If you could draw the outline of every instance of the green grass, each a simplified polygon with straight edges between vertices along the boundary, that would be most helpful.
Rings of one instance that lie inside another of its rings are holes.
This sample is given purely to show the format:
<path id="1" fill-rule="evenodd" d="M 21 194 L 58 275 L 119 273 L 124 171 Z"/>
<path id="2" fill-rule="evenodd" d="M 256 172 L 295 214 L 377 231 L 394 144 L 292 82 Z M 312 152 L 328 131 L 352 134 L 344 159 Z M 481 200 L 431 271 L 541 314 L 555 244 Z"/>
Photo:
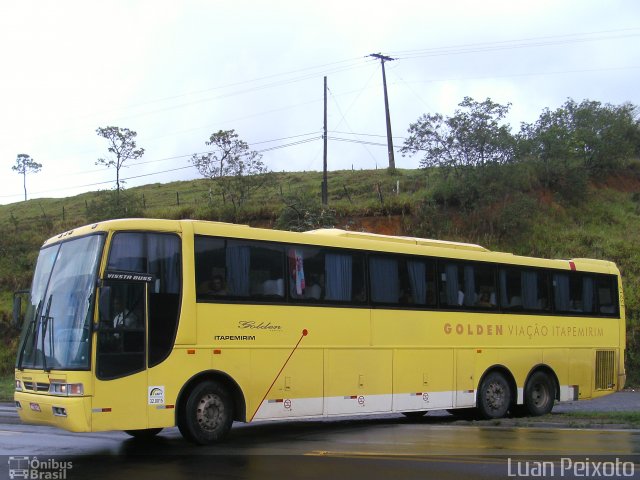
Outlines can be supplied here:
<path id="1" fill-rule="evenodd" d="M 640 412 L 625 411 L 623 412 L 569 412 L 561 414 L 563 417 L 576 421 L 586 422 L 590 424 L 623 424 L 631 426 L 634 428 L 640 427 Z"/>
<path id="2" fill-rule="evenodd" d="M 14 389 L 15 385 L 14 380 L 14 374 L 8 375 L 0 376 L 0 402 L 13 402 Z"/>
<path id="3" fill-rule="evenodd" d="M 607 184 L 591 185 L 581 200 L 572 202 L 544 189 L 532 179 L 527 186 L 521 182 L 526 170 L 519 172 L 513 166 L 503 172 L 508 189 L 464 207 L 443 199 L 443 192 L 457 192 L 455 183 L 443 179 L 439 171 L 399 170 L 391 174 L 385 170 L 329 171 L 329 207 L 339 227 L 361 228 L 363 217 L 378 219 L 393 219 L 406 235 L 478 243 L 491 249 L 525 255 L 553 258 L 590 257 L 615 261 L 622 272 L 628 323 L 627 386 L 640 385 L 640 193 L 640 168 L 621 173 Z M 12 292 L 29 286 L 39 248 L 44 240 L 55 234 L 95 221 L 95 205 L 108 205 L 112 192 L 101 191 L 60 199 L 40 199 L 0 206 L 0 339 L 0 375 L 11 373 L 16 333 L 8 327 L 11 311 Z M 215 189 L 209 194 L 211 183 L 205 179 L 161 184 L 151 184 L 126 190 L 127 195 L 135 197 L 135 215 L 160 218 L 188 218 L 237 222 L 271 228 L 288 204 L 320 205 L 321 172 L 270 173 L 270 183 L 234 214 L 231 206 Z M 371 221 L 366 228 L 378 228 Z M 400 193 L 395 191 L 399 181 Z"/>

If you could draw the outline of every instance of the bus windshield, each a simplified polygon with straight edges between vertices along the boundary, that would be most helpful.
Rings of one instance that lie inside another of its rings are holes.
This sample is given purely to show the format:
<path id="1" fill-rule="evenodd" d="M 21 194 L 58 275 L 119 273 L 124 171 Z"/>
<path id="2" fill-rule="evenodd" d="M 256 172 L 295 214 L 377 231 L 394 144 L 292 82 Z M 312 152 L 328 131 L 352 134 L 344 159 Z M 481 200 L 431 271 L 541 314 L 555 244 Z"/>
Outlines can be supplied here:
<path id="1" fill-rule="evenodd" d="M 16 367 L 20 369 L 27 368 L 50 370 L 85 370 L 90 368 L 89 339 L 96 275 L 103 243 L 103 235 L 92 235 L 43 248 L 39 254 L 19 346 Z"/>

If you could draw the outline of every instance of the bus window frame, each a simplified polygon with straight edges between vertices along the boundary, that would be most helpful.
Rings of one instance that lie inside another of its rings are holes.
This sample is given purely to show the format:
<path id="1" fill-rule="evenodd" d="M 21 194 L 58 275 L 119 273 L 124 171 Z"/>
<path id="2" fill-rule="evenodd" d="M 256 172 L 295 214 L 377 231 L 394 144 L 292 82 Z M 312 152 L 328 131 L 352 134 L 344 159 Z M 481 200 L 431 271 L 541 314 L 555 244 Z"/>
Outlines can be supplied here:
<path id="1" fill-rule="evenodd" d="M 420 255 L 381 250 L 369 250 L 338 247 L 319 244 L 307 244 L 284 241 L 262 240 L 249 237 L 228 237 L 198 233 L 194 235 L 194 243 L 196 238 L 207 238 L 224 240 L 226 249 L 226 240 L 240 240 L 282 246 L 285 274 L 287 273 L 287 251 L 291 248 L 317 248 L 332 251 L 339 251 L 345 254 L 358 254 L 363 256 L 366 294 L 366 300 L 362 302 L 318 301 L 307 299 L 303 300 L 292 298 L 290 294 L 290 275 L 285 275 L 285 296 L 274 301 L 267 301 L 254 297 L 246 297 L 211 296 L 206 298 L 196 294 L 196 303 L 209 304 L 238 304 L 263 305 L 356 308 L 427 311 L 458 312 L 486 314 L 504 314 L 522 316 L 605 318 L 621 320 L 618 281 L 619 276 L 613 273 L 602 273 L 587 271 L 578 271 L 579 274 L 593 276 L 595 285 L 599 276 L 609 278 L 615 303 L 615 313 L 600 313 L 599 299 L 596 294 L 594 313 L 572 312 L 564 312 L 556 310 L 553 293 L 552 276 L 554 272 L 560 273 L 571 272 L 567 269 L 543 267 L 511 263 L 501 263 L 450 257 L 438 257 L 431 255 Z M 370 256 L 386 256 L 402 258 L 406 261 L 410 259 L 422 259 L 435 265 L 436 303 L 431 305 L 373 303 L 371 296 Z M 442 283 L 440 268 L 443 262 L 464 264 L 493 269 L 496 307 L 467 307 L 443 305 L 440 299 L 440 290 Z M 499 285 L 499 268 L 508 268 L 541 272 L 545 278 L 549 308 L 541 310 L 525 309 L 515 311 L 502 306 Z M 194 253 L 194 273 L 196 259 Z"/>
<path id="2" fill-rule="evenodd" d="M 184 289 L 185 255 L 182 236 L 179 232 L 144 229 L 124 229 L 120 230 L 111 230 L 104 242 L 103 247 L 102 259 L 104 260 L 104 271 L 98 273 L 98 278 L 101 283 L 107 281 L 114 281 L 104 278 L 109 271 L 109 261 L 114 240 L 118 234 L 142 234 L 169 235 L 178 239 L 178 252 L 180 256 L 179 271 L 177 316 L 175 324 L 175 327 L 171 341 L 172 346 L 161 359 L 155 362 L 151 366 L 149 355 L 150 355 L 149 340 L 149 320 L 150 308 L 148 304 L 152 286 L 148 285 L 146 296 L 147 307 L 145 310 L 145 369 L 142 371 L 156 367 L 170 357 L 175 348 L 175 343 L 182 318 L 181 312 L 184 300 Z M 142 273 L 133 271 L 119 270 L 119 271 L 131 273 Z M 146 272 L 141 275 L 150 275 Z M 115 379 L 110 377 L 108 380 Z M 97 311 L 93 314 L 97 315 Z"/>

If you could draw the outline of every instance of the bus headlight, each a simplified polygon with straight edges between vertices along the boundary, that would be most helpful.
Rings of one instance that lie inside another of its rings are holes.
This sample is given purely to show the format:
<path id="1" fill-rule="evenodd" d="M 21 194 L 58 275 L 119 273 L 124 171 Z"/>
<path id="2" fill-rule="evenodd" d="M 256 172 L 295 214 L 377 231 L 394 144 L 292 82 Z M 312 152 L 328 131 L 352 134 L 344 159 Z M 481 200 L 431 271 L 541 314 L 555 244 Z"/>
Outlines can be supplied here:
<path id="1" fill-rule="evenodd" d="M 15 391 L 19 392 L 23 391 L 22 383 L 20 380 L 16 379 L 15 382 Z"/>
<path id="2" fill-rule="evenodd" d="M 49 393 L 54 395 L 73 396 L 80 396 L 84 394 L 83 384 L 81 383 L 72 384 L 60 383 L 51 383 L 49 389 Z"/>

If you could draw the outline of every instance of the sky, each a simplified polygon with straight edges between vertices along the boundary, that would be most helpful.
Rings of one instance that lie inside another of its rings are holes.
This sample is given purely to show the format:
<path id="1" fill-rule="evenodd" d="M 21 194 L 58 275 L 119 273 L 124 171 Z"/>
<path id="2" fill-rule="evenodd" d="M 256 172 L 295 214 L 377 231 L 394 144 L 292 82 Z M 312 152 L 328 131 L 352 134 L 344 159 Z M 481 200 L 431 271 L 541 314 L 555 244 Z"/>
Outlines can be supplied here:
<path id="1" fill-rule="evenodd" d="M 533 123 L 545 108 L 556 109 L 568 99 L 640 104 L 640 3 L 636 0 L 546 0 L 470 1 L 394 0 L 252 1 L 174 0 L 66 1 L 24 0 L 0 4 L 0 205 L 24 200 L 22 176 L 12 170 L 18 154 L 27 154 L 43 166 L 41 172 L 27 175 L 28 198 L 64 197 L 115 187 L 115 171 L 96 164 L 96 160 L 108 156 L 106 140 L 96 134 L 97 127 L 116 126 L 137 131 L 137 145 L 146 149 L 143 158 L 126 163 L 121 172 L 127 187 L 201 178 L 189 160 L 194 153 L 207 152 L 206 142 L 214 131 L 234 129 L 273 171 L 323 170 L 323 77 L 328 82 L 328 170 L 385 168 L 388 164 L 381 64 L 369 54 L 381 53 L 395 59 L 385 63 L 394 145 L 399 150 L 411 123 L 427 112 L 452 115 L 465 96 L 511 105 L 508 122 L 516 132 L 522 122 Z M 420 157 L 395 155 L 397 168 L 418 168 Z"/>

